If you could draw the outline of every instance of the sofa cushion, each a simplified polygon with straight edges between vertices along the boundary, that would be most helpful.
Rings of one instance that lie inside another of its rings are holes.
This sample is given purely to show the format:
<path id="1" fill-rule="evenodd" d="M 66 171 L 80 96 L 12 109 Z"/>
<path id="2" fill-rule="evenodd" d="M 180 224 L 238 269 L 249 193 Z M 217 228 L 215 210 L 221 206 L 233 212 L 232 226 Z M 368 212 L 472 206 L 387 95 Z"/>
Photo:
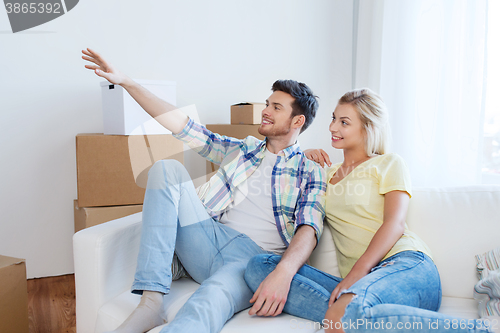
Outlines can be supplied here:
<path id="1" fill-rule="evenodd" d="M 476 285 L 474 289 L 474 298 L 479 301 L 479 314 L 481 317 L 494 316 L 500 316 L 500 269 L 492 271 L 485 277 L 480 280 Z"/>
<path id="2" fill-rule="evenodd" d="M 477 303 L 474 299 L 470 298 L 444 297 L 442 299 L 441 306 L 438 312 L 448 315 L 469 319 L 475 319 L 479 318 L 477 310 Z"/>
<path id="3" fill-rule="evenodd" d="M 494 316 L 500 316 L 500 247 L 495 249 L 481 255 L 476 256 L 477 269 L 480 280 L 474 288 L 474 297 L 479 303 L 479 314 L 481 317 Z"/>
<path id="4" fill-rule="evenodd" d="M 221 331 L 221 333 L 253 333 L 257 332 L 262 333 L 287 333 L 292 332 L 309 333 L 324 332 L 321 328 L 319 323 L 317 323 L 285 314 L 282 314 L 276 317 L 265 317 L 249 316 L 247 310 L 244 310 L 229 320 Z M 148 333 L 159 333 L 167 324 L 165 324 L 149 331 Z"/>

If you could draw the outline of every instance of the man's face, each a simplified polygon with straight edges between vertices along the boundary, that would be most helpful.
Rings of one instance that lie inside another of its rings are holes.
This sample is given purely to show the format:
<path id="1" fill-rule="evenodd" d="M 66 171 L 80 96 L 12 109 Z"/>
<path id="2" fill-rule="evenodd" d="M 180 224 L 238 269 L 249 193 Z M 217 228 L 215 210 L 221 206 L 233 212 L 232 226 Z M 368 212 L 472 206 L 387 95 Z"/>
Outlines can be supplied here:
<path id="1" fill-rule="evenodd" d="M 290 132 L 292 124 L 292 104 L 295 99 L 290 94 L 280 91 L 275 91 L 266 101 L 266 107 L 262 112 L 262 123 L 258 130 L 260 134 L 270 138 L 282 136 L 286 136 Z"/>

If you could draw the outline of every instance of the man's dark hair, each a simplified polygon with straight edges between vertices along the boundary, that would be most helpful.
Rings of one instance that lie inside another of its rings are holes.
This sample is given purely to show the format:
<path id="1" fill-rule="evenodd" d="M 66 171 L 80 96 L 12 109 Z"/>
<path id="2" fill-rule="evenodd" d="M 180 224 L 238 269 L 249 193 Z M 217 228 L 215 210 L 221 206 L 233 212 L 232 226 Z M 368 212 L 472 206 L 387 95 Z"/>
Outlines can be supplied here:
<path id="1" fill-rule="evenodd" d="M 318 108 L 318 96 L 315 96 L 310 88 L 306 84 L 292 80 L 277 80 L 272 87 L 272 92 L 281 91 L 289 94 L 296 99 L 292 104 L 292 112 L 291 117 L 299 115 L 305 115 L 305 123 L 301 129 L 301 133 L 307 129 L 312 122 L 316 115 L 316 112 Z"/>

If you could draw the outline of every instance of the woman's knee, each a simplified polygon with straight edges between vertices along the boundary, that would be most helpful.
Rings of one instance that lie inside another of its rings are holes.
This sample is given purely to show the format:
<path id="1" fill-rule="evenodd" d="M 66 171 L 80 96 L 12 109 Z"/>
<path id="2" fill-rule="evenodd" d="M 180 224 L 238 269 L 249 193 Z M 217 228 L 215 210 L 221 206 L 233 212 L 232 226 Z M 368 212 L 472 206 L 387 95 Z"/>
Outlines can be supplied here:
<path id="1" fill-rule="evenodd" d="M 268 254 L 260 254 L 251 258 L 248 263 L 246 268 L 244 277 L 247 284 L 254 293 L 258 288 L 261 282 L 266 278 L 268 274 L 274 270 L 281 257 L 276 255 Z"/>

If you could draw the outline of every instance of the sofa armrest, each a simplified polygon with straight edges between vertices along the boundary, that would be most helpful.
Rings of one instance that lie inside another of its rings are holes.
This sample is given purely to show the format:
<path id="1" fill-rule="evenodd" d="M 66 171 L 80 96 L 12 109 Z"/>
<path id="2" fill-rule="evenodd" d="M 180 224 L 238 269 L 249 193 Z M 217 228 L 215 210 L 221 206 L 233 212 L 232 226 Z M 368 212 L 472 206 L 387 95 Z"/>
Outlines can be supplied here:
<path id="1" fill-rule="evenodd" d="M 94 332 L 97 314 L 101 306 L 124 291 L 130 290 L 134 277 L 140 240 L 140 234 L 142 222 L 142 212 L 141 212 L 82 230 L 73 236 L 76 300 L 77 332 Z"/>

